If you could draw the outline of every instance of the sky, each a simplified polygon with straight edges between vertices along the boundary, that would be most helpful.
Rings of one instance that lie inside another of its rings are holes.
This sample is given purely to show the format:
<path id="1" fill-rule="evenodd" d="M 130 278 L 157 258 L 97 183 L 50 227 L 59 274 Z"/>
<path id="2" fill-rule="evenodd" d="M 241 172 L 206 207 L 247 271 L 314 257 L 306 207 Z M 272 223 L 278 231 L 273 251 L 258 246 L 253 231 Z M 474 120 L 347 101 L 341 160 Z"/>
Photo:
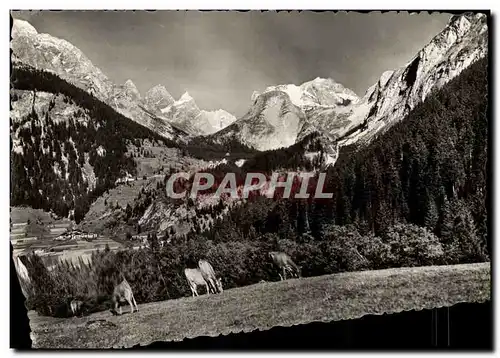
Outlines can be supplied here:
<path id="1" fill-rule="evenodd" d="M 362 96 L 368 88 L 375 83 L 383 72 L 403 66 L 445 26 L 452 14 L 445 13 L 421 14 L 398 13 L 310 12 L 266 12 L 132 11 L 39 11 L 32 13 L 13 13 L 13 17 L 29 21 L 39 32 L 65 39 L 77 47 L 114 82 L 120 84 L 131 78 L 143 96 L 153 85 L 162 84 L 177 99 L 187 90 L 201 109 L 212 110 L 222 108 L 240 117 L 250 108 L 252 93 L 272 85 L 292 83 L 298 85 L 317 77 L 331 78 Z"/>

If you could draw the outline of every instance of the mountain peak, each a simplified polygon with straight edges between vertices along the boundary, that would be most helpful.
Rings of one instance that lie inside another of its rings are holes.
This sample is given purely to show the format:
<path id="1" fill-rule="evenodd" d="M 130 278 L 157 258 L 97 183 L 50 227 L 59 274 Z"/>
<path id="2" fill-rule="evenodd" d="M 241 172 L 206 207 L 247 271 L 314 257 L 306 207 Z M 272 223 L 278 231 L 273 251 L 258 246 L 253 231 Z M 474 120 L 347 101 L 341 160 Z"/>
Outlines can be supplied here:
<path id="1" fill-rule="evenodd" d="M 193 100 L 193 97 L 190 96 L 187 90 L 180 98 L 178 102 L 185 102 Z"/>
<path id="2" fill-rule="evenodd" d="M 14 19 L 13 22 L 12 33 L 12 37 L 16 37 L 19 33 L 23 33 L 25 35 L 31 34 L 33 35 L 37 35 L 38 31 L 27 21 L 18 19 Z"/>
<path id="3" fill-rule="evenodd" d="M 481 13 L 466 12 L 466 13 L 451 16 L 448 23 L 448 26 L 455 24 L 457 25 L 464 24 L 464 21 L 473 22 L 477 21 L 486 20 L 486 15 Z"/>
<path id="4" fill-rule="evenodd" d="M 157 84 L 148 90 L 148 92 L 168 92 L 165 86 L 161 84 Z"/>
<path id="5" fill-rule="evenodd" d="M 125 82 L 125 86 L 131 88 L 136 88 L 135 84 L 134 83 L 131 79 L 129 79 Z"/>
<path id="6" fill-rule="evenodd" d="M 298 86 L 294 84 L 287 84 L 272 86 L 265 89 L 264 93 L 269 93 L 275 91 L 286 93 L 289 97 L 292 103 L 300 108 L 304 107 L 327 106 L 339 106 L 344 107 L 349 104 L 357 102 L 359 99 L 356 93 L 330 78 L 325 78 L 317 77 Z M 252 94 L 252 102 L 260 95 L 257 91 Z"/>
<path id="7" fill-rule="evenodd" d="M 123 86 L 128 96 L 136 100 L 139 100 L 141 96 L 136 86 L 133 82 L 132 80 L 128 79 Z"/>
<path id="8" fill-rule="evenodd" d="M 163 85 L 159 84 L 147 90 L 144 99 L 144 101 L 149 108 L 158 110 L 163 109 L 169 106 L 175 102 L 174 98 L 171 95 Z"/>
<path id="9" fill-rule="evenodd" d="M 309 82 L 314 83 L 332 82 L 336 82 L 333 79 L 329 78 L 316 77 L 316 78 Z"/>

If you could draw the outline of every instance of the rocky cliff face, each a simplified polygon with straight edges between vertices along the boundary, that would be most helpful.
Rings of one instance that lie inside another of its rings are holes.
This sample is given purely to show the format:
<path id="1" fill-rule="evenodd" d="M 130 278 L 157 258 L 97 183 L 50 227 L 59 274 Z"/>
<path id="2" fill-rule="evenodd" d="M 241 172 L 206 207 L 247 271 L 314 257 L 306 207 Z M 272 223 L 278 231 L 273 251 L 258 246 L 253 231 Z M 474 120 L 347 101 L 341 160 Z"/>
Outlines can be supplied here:
<path id="1" fill-rule="evenodd" d="M 289 96 L 286 92 L 278 91 L 268 91 L 258 96 L 247 114 L 226 128 L 214 134 L 212 137 L 216 142 L 221 143 L 232 140 L 236 138 L 245 144 L 259 150 L 268 150 L 283 147 L 287 147 L 295 143 L 297 135 L 304 125 L 306 119 L 304 113 L 297 106 L 292 103 Z"/>
<path id="2" fill-rule="evenodd" d="M 67 41 L 45 34 L 41 34 L 30 24 L 26 21 L 15 19 L 13 23 L 11 47 L 13 52 L 13 61 L 20 61 L 38 69 L 44 69 L 55 73 L 67 81 L 89 92 L 99 99 L 105 102 L 112 91 L 113 85 L 109 79 L 96 67 L 92 63 L 79 49 Z"/>
<path id="3" fill-rule="evenodd" d="M 253 103 L 248 113 L 229 129 L 216 134 L 223 137 L 234 136 L 246 144 L 260 150 L 266 150 L 289 146 L 295 143 L 314 131 L 318 130 L 324 132 L 327 127 L 334 133 L 336 128 L 343 128 L 347 117 L 352 114 L 351 107 L 359 101 L 358 95 L 331 79 L 316 78 L 299 86 L 291 84 L 268 87 L 263 93 L 254 92 L 252 96 Z M 244 132 L 238 133 L 239 129 Z"/>
<path id="4" fill-rule="evenodd" d="M 402 119 L 418 104 L 425 100 L 430 92 L 441 87 L 459 74 L 472 63 L 487 55 L 488 43 L 488 32 L 485 14 L 466 14 L 459 16 L 453 16 L 443 31 L 436 36 L 404 66 L 396 70 L 384 72 L 377 83 L 368 89 L 365 95 L 353 109 L 353 114 L 349 119 L 350 123 L 345 127 L 349 134 L 340 141 L 341 145 L 356 143 L 362 144 L 370 142 L 376 135 L 385 131 L 394 123 Z"/>
<path id="5" fill-rule="evenodd" d="M 158 85 L 154 87 L 147 91 L 144 97 L 143 102 L 146 107 L 157 113 L 155 114 L 161 114 L 161 110 L 171 105 L 175 102 L 174 98 L 171 95 L 163 85 Z"/>
<path id="6" fill-rule="evenodd" d="M 12 61 L 25 63 L 35 68 L 53 72 L 63 79 L 88 92 L 100 100 L 108 104 L 123 115 L 169 139 L 176 139 L 181 134 L 167 122 L 153 117 L 139 106 L 140 96 L 139 92 L 131 80 L 127 81 L 124 85 L 117 85 L 113 83 L 76 47 L 67 41 L 45 34 L 38 33 L 36 29 L 26 21 L 15 19 L 11 34 Z"/>

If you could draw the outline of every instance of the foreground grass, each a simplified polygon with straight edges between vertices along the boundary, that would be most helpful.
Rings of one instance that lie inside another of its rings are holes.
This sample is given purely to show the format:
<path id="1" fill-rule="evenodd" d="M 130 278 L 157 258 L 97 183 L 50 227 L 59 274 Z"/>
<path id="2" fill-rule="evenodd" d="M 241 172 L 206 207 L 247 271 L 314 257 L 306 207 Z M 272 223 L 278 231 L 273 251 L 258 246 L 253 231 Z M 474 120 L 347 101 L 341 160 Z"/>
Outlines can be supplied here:
<path id="1" fill-rule="evenodd" d="M 177 341 L 198 336 L 214 336 L 236 332 L 268 329 L 274 326 L 287 326 L 315 321 L 332 321 L 358 318 L 367 314 L 395 313 L 407 310 L 417 310 L 447 306 L 462 302 L 482 302 L 490 299 L 490 263 L 444 266 L 433 266 L 344 273 L 308 278 L 288 280 L 283 282 L 269 282 L 228 290 L 218 295 L 191 297 L 139 305 L 139 312 L 120 316 L 112 316 L 110 312 L 100 312 L 87 317 L 62 319 L 38 316 L 33 312 L 29 313 L 32 332 L 33 348 L 121 348 L 141 344 L 145 345 L 155 341 Z M 129 307 L 124 307 L 124 312 L 128 312 Z"/>

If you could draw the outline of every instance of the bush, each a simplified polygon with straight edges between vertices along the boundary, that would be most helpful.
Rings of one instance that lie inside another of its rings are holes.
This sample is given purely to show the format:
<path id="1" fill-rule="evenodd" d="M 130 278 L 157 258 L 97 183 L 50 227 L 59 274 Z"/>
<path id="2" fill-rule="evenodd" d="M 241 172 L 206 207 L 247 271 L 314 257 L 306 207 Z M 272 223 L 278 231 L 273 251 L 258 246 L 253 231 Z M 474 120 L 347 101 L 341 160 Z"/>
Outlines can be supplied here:
<path id="1" fill-rule="evenodd" d="M 438 238 L 431 232 L 428 229 L 411 224 L 398 224 L 389 228 L 383 238 L 384 242 L 390 246 L 389 261 L 392 261 L 392 266 L 397 267 L 408 266 L 406 267 L 440 264 L 445 263 L 444 250 Z"/>

